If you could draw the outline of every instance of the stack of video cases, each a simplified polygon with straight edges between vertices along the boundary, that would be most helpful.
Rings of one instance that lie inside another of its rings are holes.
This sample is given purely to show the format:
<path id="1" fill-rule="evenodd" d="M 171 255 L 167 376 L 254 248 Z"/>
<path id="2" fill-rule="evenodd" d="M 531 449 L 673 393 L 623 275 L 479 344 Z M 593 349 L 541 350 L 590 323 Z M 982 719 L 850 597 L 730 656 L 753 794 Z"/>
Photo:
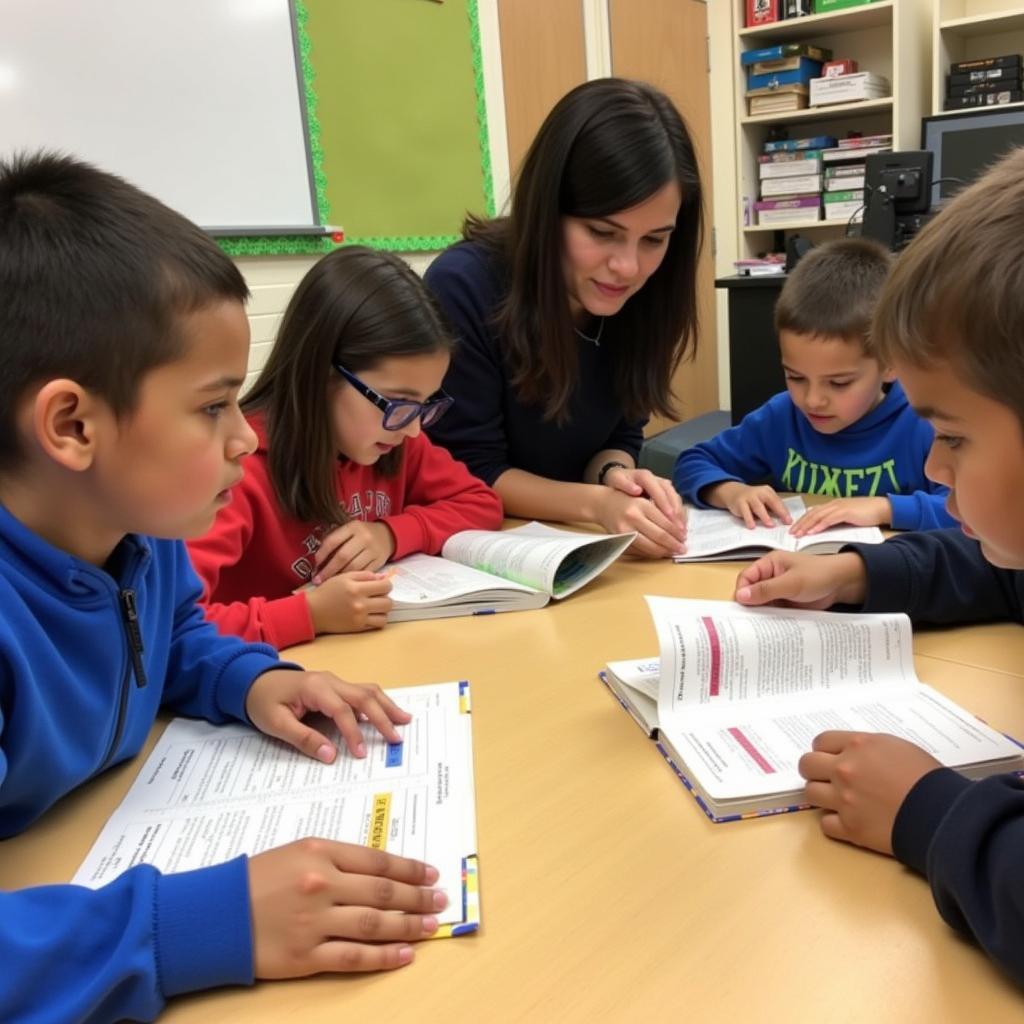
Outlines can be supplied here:
<path id="1" fill-rule="evenodd" d="M 1024 88 L 1022 84 L 1022 59 L 1020 54 L 978 58 L 952 63 L 947 78 L 946 110 L 982 108 L 1013 103 L 1024 102 Z"/>

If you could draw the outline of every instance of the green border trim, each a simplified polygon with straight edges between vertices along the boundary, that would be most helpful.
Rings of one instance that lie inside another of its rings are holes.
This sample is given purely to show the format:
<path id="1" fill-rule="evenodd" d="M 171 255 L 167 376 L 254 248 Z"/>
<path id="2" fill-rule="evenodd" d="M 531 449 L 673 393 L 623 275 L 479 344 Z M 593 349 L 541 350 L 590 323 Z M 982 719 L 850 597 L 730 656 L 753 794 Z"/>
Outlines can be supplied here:
<path id="1" fill-rule="evenodd" d="M 303 0 L 293 0 L 300 58 L 305 93 L 306 115 L 316 200 L 320 223 L 330 223 L 330 205 L 327 197 L 326 178 L 323 168 L 323 155 L 317 98 L 314 87 L 315 71 L 309 56 L 311 45 L 307 29 L 308 13 Z M 235 236 L 216 239 L 222 250 L 232 257 L 283 255 L 300 255 L 326 253 L 338 246 L 331 236 L 298 236 Z"/>
<path id="2" fill-rule="evenodd" d="M 490 218 L 496 214 L 490 150 L 482 51 L 477 0 L 467 0 L 467 5 L 470 24 L 470 37 L 476 96 L 477 119 L 486 214 Z"/>
<path id="3" fill-rule="evenodd" d="M 443 235 L 439 236 L 364 236 L 356 238 L 346 238 L 344 244 L 356 244 L 378 249 L 401 252 L 439 251 L 462 240 L 462 235 Z"/>
<path id="4" fill-rule="evenodd" d="M 495 207 L 483 67 L 482 51 L 477 0 L 467 0 L 466 6 L 470 29 L 470 40 L 476 101 L 476 107 L 485 210 L 488 217 L 495 216 Z M 364 245 L 380 249 L 399 252 L 440 251 L 461 240 L 461 235 L 444 236 L 397 236 L 346 238 L 347 243 Z"/>

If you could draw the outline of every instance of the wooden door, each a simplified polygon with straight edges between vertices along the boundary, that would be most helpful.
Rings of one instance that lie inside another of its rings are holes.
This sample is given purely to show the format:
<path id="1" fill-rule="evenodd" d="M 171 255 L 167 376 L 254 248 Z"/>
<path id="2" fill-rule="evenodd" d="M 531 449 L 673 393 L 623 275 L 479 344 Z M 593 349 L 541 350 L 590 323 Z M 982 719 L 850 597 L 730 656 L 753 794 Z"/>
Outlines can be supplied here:
<path id="1" fill-rule="evenodd" d="M 519 165 L 542 122 L 555 103 L 572 88 L 586 80 L 586 59 L 582 5 L 580 0 L 499 0 L 498 9 L 510 172 L 514 181 Z"/>
<path id="2" fill-rule="evenodd" d="M 608 0 L 610 27 L 612 74 L 622 77 L 646 80 L 668 94 L 686 119 L 697 150 L 704 188 L 706 239 L 698 270 L 698 305 L 700 328 L 696 360 L 682 364 L 672 383 L 680 420 L 719 408 L 715 332 L 714 272 L 711 245 L 712 182 L 710 96 L 707 39 L 707 10 L 704 0 Z M 656 433 L 673 424 L 658 417 L 649 423 L 648 434 Z"/>

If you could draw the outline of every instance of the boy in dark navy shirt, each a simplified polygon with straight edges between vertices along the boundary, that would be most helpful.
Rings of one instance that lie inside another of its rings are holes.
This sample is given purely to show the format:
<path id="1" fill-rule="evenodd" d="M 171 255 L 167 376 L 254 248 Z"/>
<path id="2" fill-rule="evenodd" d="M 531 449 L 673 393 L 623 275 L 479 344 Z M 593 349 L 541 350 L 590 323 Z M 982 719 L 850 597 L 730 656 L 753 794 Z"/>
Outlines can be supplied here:
<path id="1" fill-rule="evenodd" d="M 897 371 L 915 410 L 933 424 L 937 434 L 925 468 L 932 479 L 950 488 L 948 506 L 961 529 L 909 535 L 823 557 L 772 554 L 744 570 L 737 583 L 736 599 L 749 606 L 777 601 L 809 607 L 851 604 L 868 611 L 907 611 L 917 623 L 963 623 L 1002 619 L 1024 622 L 1024 316 L 1024 148 L 1007 157 L 951 203 L 901 257 L 879 303 L 872 332 L 879 351 Z M 809 802 L 823 808 L 822 830 L 831 837 L 890 854 L 927 877 L 940 913 L 953 928 L 974 939 L 1019 983 L 1024 984 L 1024 784 L 1013 774 L 973 782 L 943 766 L 921 748 L 894 736 L 833 731 L 820 734 L 800 763 Z"/>

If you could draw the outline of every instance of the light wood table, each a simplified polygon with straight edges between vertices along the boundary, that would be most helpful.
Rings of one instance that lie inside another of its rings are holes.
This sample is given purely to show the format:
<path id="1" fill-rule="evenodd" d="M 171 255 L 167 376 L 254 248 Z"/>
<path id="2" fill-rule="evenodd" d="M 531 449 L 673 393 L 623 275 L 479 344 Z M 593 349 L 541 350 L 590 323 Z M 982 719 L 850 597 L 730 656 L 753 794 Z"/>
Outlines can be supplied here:
<path id="1" fill-rule="evenodd" d="M 414 965 L 394 974 L 305 980 L 200 994 L 175 1000 L 163 1019 L 173 1022 L 280 1022 L 585 1021 L 950 1022 L 1024 1019 L 1024 997 L 974 947 L 958 939 L 938 917 L 926 883 L 891 860 L 823 839 L 814 811 L 714 826 L 706 819 L 648 740 L 595 677 L 606 660 L 656 654 L 656 639 L 642 594 L 731 597 L 737 564 L 679 566 L 622 561 L 571 599 L 534 612 L 393 625 L 380 635 L 326 638 L 290 653 L 308 665 L 391 686 L 466 678 L 472 683 L 483 929 L 475 936 L 420 944 Z M 68 880 L 135 774 L 139 761 L 115 770 L 65 800 L 24 836 L 0 844 L 0 884 L 9 887 Z M 920 655 L 918 675 L 1000 728 L 1024 737 L 1024 686 L 1018 676 Z M 1006 634 L 1024 658 L 1024 632 Z"/>

